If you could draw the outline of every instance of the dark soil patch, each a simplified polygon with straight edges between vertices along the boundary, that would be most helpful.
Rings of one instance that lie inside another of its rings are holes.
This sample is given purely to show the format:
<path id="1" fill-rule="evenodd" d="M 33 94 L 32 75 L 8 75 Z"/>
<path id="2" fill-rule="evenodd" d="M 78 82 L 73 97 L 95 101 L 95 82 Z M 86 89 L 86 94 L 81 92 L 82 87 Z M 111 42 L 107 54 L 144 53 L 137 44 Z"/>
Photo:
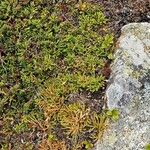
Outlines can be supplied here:
<path id="1" fill-rule="evenodd" d="M 121 28 L 125 25 L 129 23 L 136 22 L 150 22 L 150 1 L 148 0 L 91 0 L 91 1 L 99 4 L 104 8 L 104 12 L 106 16 L 109 20 L 109 25 L 110 29 L 114 32 L 116 37 L 118 38 L 119 37 L 121 32 Z"/>

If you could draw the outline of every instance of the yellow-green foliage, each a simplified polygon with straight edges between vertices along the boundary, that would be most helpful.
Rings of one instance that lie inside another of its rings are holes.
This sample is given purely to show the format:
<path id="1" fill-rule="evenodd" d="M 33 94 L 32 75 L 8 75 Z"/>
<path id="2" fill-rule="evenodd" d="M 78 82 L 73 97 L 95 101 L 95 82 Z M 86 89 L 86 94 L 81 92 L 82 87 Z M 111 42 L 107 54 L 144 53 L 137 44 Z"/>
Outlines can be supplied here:
<path id="1" fill-rule="evenodd" d="M 148 144 L 145 146 L 145 150 L 150 150 L 150 144 Z"/>
<path id="2" fill-rule="evenodd" d="M 88 149 L 103 132 L 107 118 L 105 113 L 95 112 L 86 106 L 83 101 L 65 104 L 70 94 L 86 91 L 93 93 L 101 89 L 105 84 L 105 78 L 101 72 L 106 62 L 112 55 L 113 36 L 109 32 L 107 28 L 107 20 L 104 15 L 99 6 L 86 2 L 72 0 L 68 1 L 60 2 L 45 0 L 25 0 L 21 1 L 15 0 L 1 0 L 0 3 L 0 86 L 0 113 L 3 124 L 2 132 L 4 133 L 4 139 L 2 142 L 2 147 L 7 147 L 9 136 L 13 137 L 17 139 L 17 135 L 25 133 L 32 134 L 36 131 L 42 132 L 43 136 L 38 140 L 42 143 L 38 145 L 42 148 L 45 142 L 49 150 L 51 146 L 57 147 L 60 140 L 63 144 L 64 149 L 79 149 L 83 146 Z M 33 141 L 27 140 L 25 146 L 31 149 L 39 143 L 32 144 Z M 62 130 L 63 139 L 60 139 L 56 132 L 58 127 Z M 23 144 L 12 141 L 14 149 Z M 48 134 L 56 137 L 53 141 L 49 142 Z M 110 116 L 114 115 L 109 113 Z"/>

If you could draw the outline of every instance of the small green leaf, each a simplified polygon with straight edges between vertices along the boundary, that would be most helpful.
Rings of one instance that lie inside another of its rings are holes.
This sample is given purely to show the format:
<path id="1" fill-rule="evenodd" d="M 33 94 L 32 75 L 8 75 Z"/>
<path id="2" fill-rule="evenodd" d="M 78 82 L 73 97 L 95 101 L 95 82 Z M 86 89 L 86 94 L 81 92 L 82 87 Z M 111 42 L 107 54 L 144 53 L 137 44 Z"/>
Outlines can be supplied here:
<path id="1" fill-rule="evenodd" d="M 106 112 L 106 115 L 112 119 L 113 121 L 117 121 L 119 118 L 119 111 L 115 109 L 111 110 L 110 110 Z"/>
<path id="2" fill-rule="evenodd" d="M 112 118 L 115 122 L 116 121 L 119 119 L 119 111 L 114 109 L 112 112 Z"/>
<path id="3" fill-rule="evenodd" d="M 150 150 L 150 144 L 148 144 L 145 146 L 145 150 Z"/>
<path id="4" fill-rule="evenodd" d="M 110 110 L 105 113 L 109 116 L 112 116 L 112 111 Z"/>
<path id="5" fill-rule="evenodd" d="M 108 56 L 108 59 L 113 60 L 114 58 L 113 54 L 111 52 Z"/>
<path id="6" fill-rule="evenodd" d="M 88 141 L 84 141 L 83 144 L 84 144 L 86 149 L 88 150 L 92 148 L 93 146 L 93 144 Z"/>
<path id="7" fill-rule="evenodd" d="M 55 139 L 54 135 L 50 134 L 48 136 L 48 140 L 51 141 L 55 140 Z"/>

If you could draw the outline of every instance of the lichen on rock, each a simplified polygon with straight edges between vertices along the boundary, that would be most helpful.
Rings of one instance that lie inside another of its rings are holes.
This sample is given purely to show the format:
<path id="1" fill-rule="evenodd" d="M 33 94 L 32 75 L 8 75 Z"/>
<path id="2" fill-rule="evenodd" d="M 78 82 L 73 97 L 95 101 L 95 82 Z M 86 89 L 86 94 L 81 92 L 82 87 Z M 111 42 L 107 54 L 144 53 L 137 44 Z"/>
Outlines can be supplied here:
<path id="1" fill-rule="evenodd" d="M 118 41 L 117 48 L 115 55 L 115 59 L 112 65 L 112 72 L 111 76 L 109 80 L 109 85 L 106 91 L 107 102 L 110 109 L 118 109 L 120 112 L 120 119 L 116 123 L 111 123 L 109 128 L 104 134 L 103 140 L 96 144 L 95 150 L 143 150 L 146 144 L 150 143 L 150 23 L 132 23 L 123 27 L 121 36 Z"/>

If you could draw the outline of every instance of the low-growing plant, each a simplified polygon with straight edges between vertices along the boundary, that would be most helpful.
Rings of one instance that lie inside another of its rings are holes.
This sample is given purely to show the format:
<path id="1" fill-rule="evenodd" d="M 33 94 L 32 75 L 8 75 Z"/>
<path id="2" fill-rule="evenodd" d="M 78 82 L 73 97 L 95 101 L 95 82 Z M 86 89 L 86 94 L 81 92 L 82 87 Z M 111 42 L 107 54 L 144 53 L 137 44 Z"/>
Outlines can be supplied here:
<path id="1" fill-rule="evenodd" d="M 116 109 L 112 109 L 114 110 L 108 110 L 106 113 L 106 115 L 114 121 L 117 121 L 119 118 L 119 111 Z"/>
<path id="2" fill-rule="evenodd" d="M 0 3 L 0 87 L 0 118 L 3 122 L 2 130 L 5 134 L 2 147 L 6 148 L 10 136 L 16 138 L 23 133 L 36 137 L 35 142 L 38 138 L 40 143 L 32 144 L 31 136 L 27 136 L 26 143 L 30 149 L 37 147 L 42 150 L 44 146 L 48 149 L 74 149 L 91 148 L 96 140 L 101 137 L 107 123 L 107 118 L 112 117 L 115 121 L 118 117 L 117 111 L 108 112 L 93 110 L 81 100 L 75 100 L 71 103 L 67 102 L 71 94 L 87 92 L 91 94 L 102 90 L 106 83 L 106 79 L 102 71 L 106 65 L 105 65 L 112 57 L 113 36 L 107 28 L 107 20 L 104 15 L 100 6 L 91 3 L 86 1 L 66 1 L 62 2 L 58 1 L 40 0 L 23 1 L 11 0 L 2 0 Z M 18 146 L 22 145 L 20 141 L 17 143 L 11 141 L 14 149 Z M 36 132 L 41 133 L 42 137 L 37 137 Z M 50 137 L 56 138 L 50 141 Z M 59 146 L 62 142 L 62 147 Z"/>

